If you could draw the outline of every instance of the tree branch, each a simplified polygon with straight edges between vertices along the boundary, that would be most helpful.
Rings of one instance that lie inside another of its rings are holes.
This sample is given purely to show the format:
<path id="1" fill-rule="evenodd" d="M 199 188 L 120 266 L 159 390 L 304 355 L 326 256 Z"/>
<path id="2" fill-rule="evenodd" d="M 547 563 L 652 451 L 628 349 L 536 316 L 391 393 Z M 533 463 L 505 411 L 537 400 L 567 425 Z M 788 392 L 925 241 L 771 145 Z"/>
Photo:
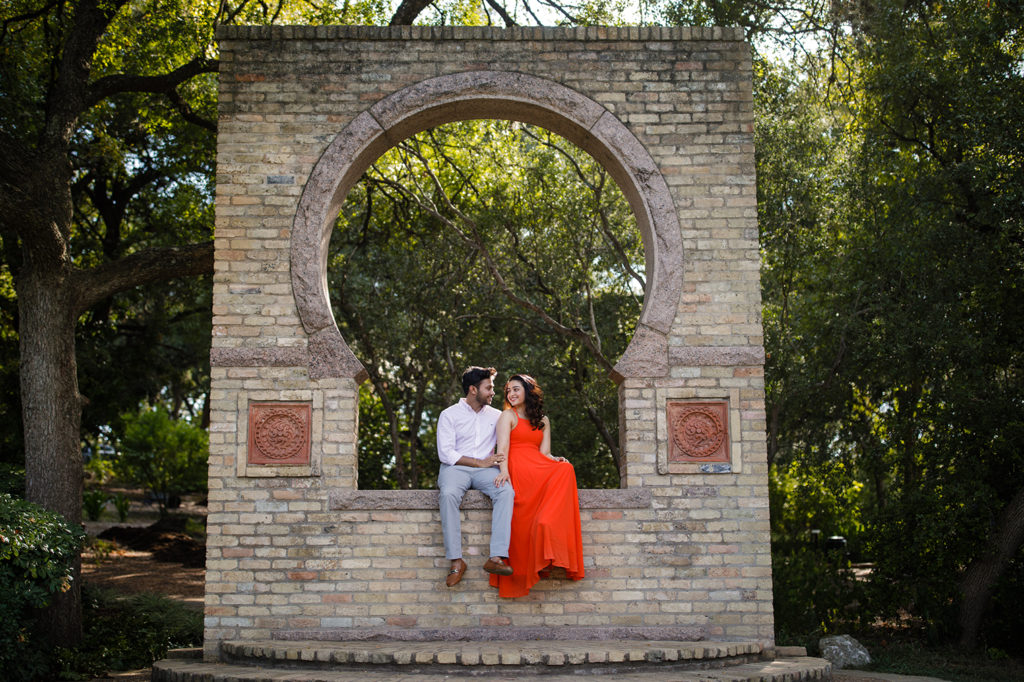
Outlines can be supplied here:
<path id="1" fill-rule="evenodd" d="M 52 146 L 65 151 L 71 139 L 79 116 L 94 103 L 89 97 L 88 80 L 95 52 L 111 21 L 127 0 L 114 0 L 101 6 L 94 0 L 83 0 L 75 10 L 73 26 L 68 39 L 64 45 L 57 72 L 56 82 L 51 90 L 46 102 L 46 125 L 42 147 Z"/>
<path id="2" fill-rule="evenodd" d="M 457 221 L 444 214 L 431 202 L 409 190 L 397 182 L 383 179 L 400 192 L 404 193 L 422 208 L 451 229 L 468 245 L 478 253 L 500 289 L 507 298 L 518 306 L 534 312 L 555 332 L 566 337 L 578 339 L 588 350 L 597 362 L 609 372 L 613 371 L 613 365 L 594 343 L 594 339 L 581 329 L 567 327 L 550 316 L 540 306 L 518 295 L 507 282 L 494 261 L 489 249 L 478 236 L 476 222 L 466 215 L 451 202 L 440 181 L 423 158 L 418 157 L 437 194 L 443 201 L 447 210 L 456 217 Z M 469 231 L 461 227 L 459 223 L 466 227 Z M 415 151 L 409 151 L 415 155 Z"/>
<path id="3" fill-rule="evenodd" d="M 88 88 L 87 103 L 91 106 L 114 94 L 129 92 L 150 92 L 170 95 L 181 84 L 202 73 L 215 73 L 219 71 L 219 60 L 197 57 L 174 70 L 164 74 L 152 76 L 143 76 L 119 74 L 104 77 L 92 83 Z"/>
<path id="4" fill-rule="evenodd" d="M 1017 490 L 1013 497 L 1001 513 L 981 553 L 968 567 L 960 582 L 960 604 L 959 625 L 961 629 L 959 644 L 962 648 L 973 649 L 977 644 L 984 613 L 996 584 L 1024 543 L 1024 487 Z"/>
<path id="5" fill-rule="evenodd" d="M 560 4 L 552 0 L 539 0 L 541 5 L 546 5 L 559 12 L 570 22 L 575 25 L 580 25 L 579 17 L 573 15 Z"/>
<path id="6" fill-rule="evenodd" d="M 214 122 L 202 117 L 195 113 L 191 107 L 177 91 L 172 89 L 165 94 L 185 121 L 215 133 L 217 132 L 217 126 Z"/>
<path id="7" fill-rule="evenodd" d="M 431 4 L 432 0 L 403 0 L 393 15 L 389 22 L 389 26 L 412 25 L 413 22 L 425 8 Z"/>
<path id="8" fill-rule="evenodd" d="M 43 16 L 56 7 L 59 3 L 55 0 L 45 4 L 35 11 L 28 12 L 5 19 L 0 27 L 0 45 L 2 45 L 5 38 L 7 36 L 9 27 L 14 24 L 25 22 L 29 22 Z"/>
<path id="9" fill-rule="evenodd" d="M 179 247 L 154 248 L 132 254 L 116 261 L 86 271 L 80 270 L 73 273 L 71 287 L 75 294 L 75 311 L 79 314 L 101 301 L 115 294 L 141 285 L 189 276 L 212 274 L 214 269 L 214 251 L 212 241 Z"/>
<path id="10" fill-rule="evenodd" d="M 512 27 L 518 25 L 515 21 L 507 12 L 502 5 L 495 0 L 485 0 L 486 4 L 492 7 L 502 19 L 507 27 Z"/>

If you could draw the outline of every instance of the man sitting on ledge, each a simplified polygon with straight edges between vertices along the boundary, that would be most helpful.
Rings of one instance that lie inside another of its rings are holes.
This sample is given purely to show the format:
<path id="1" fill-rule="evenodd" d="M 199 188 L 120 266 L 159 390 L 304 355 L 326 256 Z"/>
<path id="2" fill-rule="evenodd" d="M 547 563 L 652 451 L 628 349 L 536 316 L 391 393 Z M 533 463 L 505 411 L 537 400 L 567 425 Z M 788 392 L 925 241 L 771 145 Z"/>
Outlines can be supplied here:
<path id="1" fill-rule="evenodd" d="M 460 506 L 466 491 L 471 488 L 479 489 L 492 500 L 490 555 L 483 567 L 486 572 L 509 576 L 514 572 L 507 562 L 514 494 L 511 483 L 504 481 L 495 482 L 501 461 L 495 453 L 496 437 L 495 427 L 501 411 L 489 405 L 494 395 L 493 378 L 497 372 L 494 368 L 470 367 L 462 375 L 462 387 L 466 396 L 440 414 L 437 429 L 437 445 L 440 467 L 438 479 L 440 512 L 446 556 L 452 563 L 445 584 L 451 588 L 460 582 L 466 569 L 466 564 L 462 557 L 461 515 Z"/>

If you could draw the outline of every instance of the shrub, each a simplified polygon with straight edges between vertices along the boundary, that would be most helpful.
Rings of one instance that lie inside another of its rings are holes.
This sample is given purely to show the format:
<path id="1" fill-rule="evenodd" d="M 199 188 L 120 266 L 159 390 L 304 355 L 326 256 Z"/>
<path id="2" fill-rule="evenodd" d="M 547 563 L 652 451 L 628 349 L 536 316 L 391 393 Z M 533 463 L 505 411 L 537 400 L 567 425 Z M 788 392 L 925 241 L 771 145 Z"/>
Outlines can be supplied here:
<path id="1" fill-rule="evenodd" d="M 813 649 L 819 636 L 836 633 L 838 629 L 855 621 L 863 604 L 863 588 L 855 579 L 848 561 L 841 552 L 830 552 L 809 547 L 802 547 L 788 550 L 773 550 L 773 584 L 776 639 L 781 644 L 803 645 Z"/>
<path id="2" fill-rule="evenodd" d="M 188 422 L 173 419 L 164 408 L 156 408 L 125 417 L 125 429 L 121 444 L 123 452 L 115 462 L 115 469 L 120 477 L 150 490 L 160 505 L 161 515 L 165 515 L 171 501 L 184 493 L 206 491 L 208 444 L 207 435 L 204 430 Z"/>
<path id="3" fill-rule="evenodd" d="M 201 645 L 203 630 L 202 614 L 163 596 L 150 594 L 142 594 L 125 597 L 114 592 L 86 587 L 83 591 L 83 623 L 84 635 L 81 645 L 72 650 L 64 649 L 58 653 L 63 678 L 74 679 L 79 675 L 98 676 L 110 670 L 128 670 L 149 667 L 154 661 L 165 657 L 169 649 Z"/>
<path id="4" fill-rule="evenodd" d="M 107 494 L 101 490 L 92 489 L 83 492 L 83 510 L 87 518 L 91 521 L 97 521 L 100 517 L 105 507 L 106 503 L 110 498 Z"/>
<path id="5" fill-rule="evenodd" d="M 103 485 L 109 482 L 114 475 L 114 468 L 112 460 L 104 458 L 99 453 L 90 458 L 84 465 L 84 470 L 88 479 L 97 485 Z"/>
<path id="6" fill-rule="evenodd" d="M 131 503 L 130 497 L 124 493 L 118 492 L 111 497 L 118 515 L 119 521 L 123 523 L 127 520 L 127 518 Z"/>
<path id="7" fill-rule="evenodd" d="M 0 494 L 6 494 L 16 498 L 23 498 L 25 493 L 25 467 L 3 462 L 5 463 L 0 463 Z"/>
<path id="8" fill-rule="evenodd" d="M 47 605 L 52 595 L 69 589 L 73 574 L 73 565 L 85 539 L 84 530 L 70 524 L 62 517 L 27 501 L 0 494 L 0 668 L 13 679 L 31 679 L 39 674 L 40 666 L 45 666 L 46 654 L 32 636 L 33 610 Z"/>

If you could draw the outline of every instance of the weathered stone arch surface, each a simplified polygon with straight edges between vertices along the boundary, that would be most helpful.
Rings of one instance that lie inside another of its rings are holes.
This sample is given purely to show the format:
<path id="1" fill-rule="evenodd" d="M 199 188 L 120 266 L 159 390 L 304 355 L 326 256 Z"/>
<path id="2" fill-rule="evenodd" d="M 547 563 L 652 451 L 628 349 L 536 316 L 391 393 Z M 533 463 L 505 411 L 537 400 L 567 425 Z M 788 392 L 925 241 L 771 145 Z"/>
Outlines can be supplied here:
<path id="1" fill-rule="evenodd" d="M 373 27 L 225 27 L 219 33 L 221 52 L 211 393 L 205 654 L 213 659 L 223 640 L 394 637 L 499 639 L 565 637 L 753 640 L 771 648 L 773 631 L 759 278 L 750 53 L 738 29 L 638 28 L 532 29 Z M 455 591 L 443 586 L 445 568 L 435 491 L 360 491 L 357 484 L 357 402 L 364 370 L 340 335 L 327 305 L 324 262 L 331 225 L 351 184 L 380 153 L 411 134 L 444 121 L 490 117 L 522 120 L 548 127 L 590 152 L 611 172 L 632 205 L 644 238 L 649 283 L 638 331 L 618 366 L 623 489 L 579 491 L 587 578 L 580 582 L 542 581 L 525 600 L 499 600 L 479 567 L 488 538 L 490 505 L 471 491 L 464 504 L 464 551 L 471 569 Z"/>
<path id="2" fill-rule="evenodd" d="M 323 340 L 310 362 L 315 376 L 364 377 L 366 372 L 338 333 L 328 300 L 326 276 L 327 250 L 333 223 L 349 190 L 373 161 L 404 139 L 436 124 L 460 120 L 496 118 L 522 121 L 544 127 L 565 137 L 600 160 L 622 189 L 634 212 L 645 244 L 648 286 L 635 344 L 629 346 L 616 370 L 619 381 L 626 376 L 655 376 L 668 372 L 667 341 L 682 286 L 682 247 L 678 221 L 669 188 L 646 149 L 626 127 L 598 103 L 556 82 L 516 72 L 474 71 L 436 77 L 399 90 L 368 108 L 336 136 L 312 171 L 299 203 L 291 240 L 291 279 L 299 317 L 307 333 Z"/>

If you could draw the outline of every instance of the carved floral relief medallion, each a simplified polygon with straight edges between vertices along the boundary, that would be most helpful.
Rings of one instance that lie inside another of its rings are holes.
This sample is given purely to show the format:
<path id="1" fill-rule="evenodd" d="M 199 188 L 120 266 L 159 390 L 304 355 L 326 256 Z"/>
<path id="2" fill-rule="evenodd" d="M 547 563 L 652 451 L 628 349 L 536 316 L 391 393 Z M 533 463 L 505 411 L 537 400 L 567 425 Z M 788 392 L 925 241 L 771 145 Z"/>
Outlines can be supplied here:
<path id="1" fill-rule="evenodd" d="M 669 437 L 669 462 L 730 462 L 729 451 L 728 401 L 674 401 L 668 403 L 667 410 Z"/>
<path id="2" fill-rule="evenodd" d="M 248 463 L 258 465 L 299 466 L 310 464 L 311 404 L 296 402 L 264 402 L 249 404 L 249 418 Z"/>

